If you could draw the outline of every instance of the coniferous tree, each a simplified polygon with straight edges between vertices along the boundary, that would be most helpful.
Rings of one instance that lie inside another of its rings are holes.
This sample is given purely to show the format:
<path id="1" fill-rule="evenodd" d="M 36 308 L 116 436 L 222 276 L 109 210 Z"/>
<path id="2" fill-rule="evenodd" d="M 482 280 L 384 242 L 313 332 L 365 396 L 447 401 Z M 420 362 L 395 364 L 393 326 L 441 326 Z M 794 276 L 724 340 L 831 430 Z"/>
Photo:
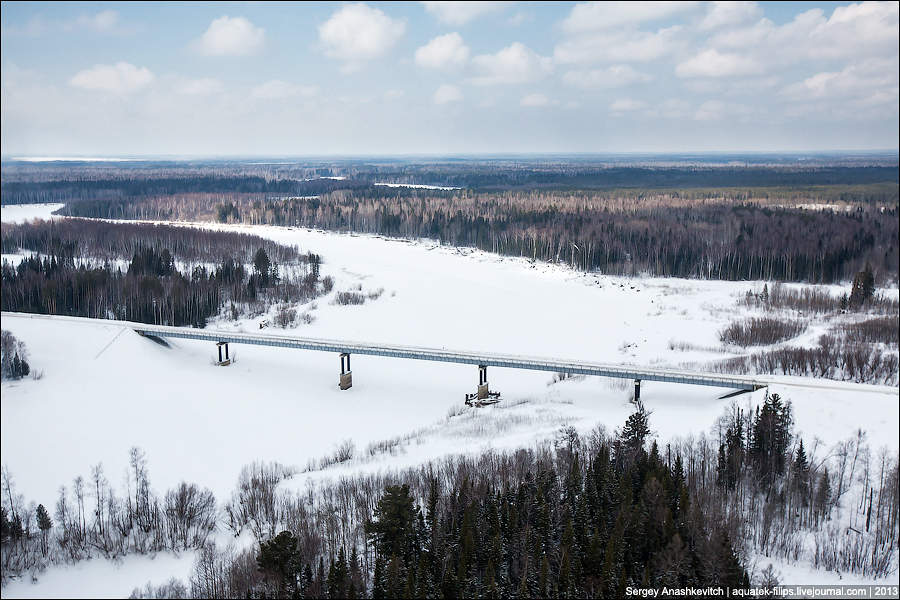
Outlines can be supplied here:
<path id="1" fill-rule="evenodd" d="M 773 484 L 776 477 L 783 475 L 791 436 L 790 431 L 792 423 L 792 413 L 789 403 L 783 403 L 778 394 L 767 395 L 764 404 L 755 417 L 750 448 L 750 456 L 758 475 L 767 486 Z"/>
<path id="2" fill-rule="evenodd" d="M 41 543 L 42 553 L 46 556 L 48 548 L 48 544 L 49 530 L 52 528 L 53 524 L 49 514 L 43 504 L 39 504 L 36 511 L 36 519 L 38 527 L 41 532 Z"/>
<path id="3" fill-rule="evenodd" d="M 804 447 L 801 438 L 793 465 L 794 487 L 804 506 L 808 504 L 809 473 L 810 468 Z"/>
<path id="4" fill-rule="evenodd" d="M 283 531 L 275 537 L 260 544 L 260 550 L 257 559 L 258 568 L 273 582 L 276 594 L 280 597 L 290 596 L 296 593 L 302 566 L 301 554 L 298 548 L 297 540 L 290 531 Z"/>

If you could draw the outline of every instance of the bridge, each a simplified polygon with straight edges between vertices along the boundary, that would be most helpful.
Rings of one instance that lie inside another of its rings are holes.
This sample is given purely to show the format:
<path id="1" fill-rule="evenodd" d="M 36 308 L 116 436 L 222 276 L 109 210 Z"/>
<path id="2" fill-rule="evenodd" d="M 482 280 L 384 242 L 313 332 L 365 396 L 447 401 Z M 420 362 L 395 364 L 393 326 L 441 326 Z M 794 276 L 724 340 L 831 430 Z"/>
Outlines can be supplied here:
<path id="1" fill-rule="evenodd" d="M 732 389 L 738 392 L 756 390 L 768 386 L 768 382 L 755 377 L 647 367 L 487 352 L 469 351 L 427 347 L 266 334 L 249 333 L 155 325 L 125 321 L 2 312 L 3 316 L 11 316 L 93 323 L 101 322 L 129 328 L 141 335 L 152 338 L 177 338 L 211 342 L 217 346 L 219 365 L 226 366 L 231 363 L 229 344 L 244 344 L 336 353 L 340 355 L 341 368 L 340 387 L 346 389 L 352 386 L 351 355 L 364 355 L 476 365 L 479 370 L 479 383 L 476 393 L 467 395 L 467 401 L 485 402 L 498 395 L 488 390 L 487 367 L 498 367 L 627 379 L 635 381 L 635 398 L 640 399 L 640 385 L 642 381 L 655 381 Z"/>

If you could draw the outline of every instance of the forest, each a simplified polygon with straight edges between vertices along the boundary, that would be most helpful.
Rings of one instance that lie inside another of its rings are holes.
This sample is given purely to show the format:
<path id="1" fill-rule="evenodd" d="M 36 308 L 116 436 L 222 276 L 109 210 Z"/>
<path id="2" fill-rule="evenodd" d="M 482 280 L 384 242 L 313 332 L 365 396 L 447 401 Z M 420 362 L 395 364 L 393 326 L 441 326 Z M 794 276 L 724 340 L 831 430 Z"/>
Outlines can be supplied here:
<path id="1" fill-rule="evenodd" d="M 2 203 L 67 202 L 101 198 L 136 199 L 166 195 L 196 193 L 274 193 L 302 196 L 338 190 L 363 190 L 371 194 L 386 193 L 372 186 L 376 182 L 415 183 L 464 188 L 481 192 L 542 190 L 681 189 L 734 187 L 738 188 L 858 185 L 899 182 L 895 156 L 874 156 L 859 160 L 818 157 L 799 162 L 781 157 L 636 157 L 629 158 L 575 157 L 533 157 L 442 160 L 410 160 L 390 159 L 314 161 L 140 161 L 110 165 L 5 162 L 3 166 Z"/>
<path id="2" fill-rule="evenodd" d="M 92 557 L 192 548 L 200 549 L 190 579 L 134 589 L 133 597 L 254 598 L 567 598 L 622 597 L 625 587 L 770 587 L 779 583 L 771 567 L 752 566 L 752 556 L 765 555 L 767 561 L 808 561 L 822 568 L 879 578 L 887 576 L 897 556 L 899 478 L 896 456 L 870 451 L 863 432 L 831 449 L 806 444 L 794 431 L 791 403 L 773 394 L 754 407 L 728 407 L 711 435 L 674 441 L 662 448 L 652 439 L 651 416 L 639 403 L 622 427 L 610 433 L 601 427 L 581 436 L 572 428 L 561 428 L 553 442 L 512 452 L 484 451 L 476 455 L 450 457 L 403 471 L 348 475 L 291 493 L 278 485 L 298 471 L 271 462 L 247 465 L 230 500 L 221 507 L 209 491 L 185 482 L 159 497 L 152 489 L 147 462 L 140 448 L 132 448 L 125 491 L 112 489 L 101 465 L 61 489 L 54 507 L 27 502 L 16 492 L 12 473 L 3 471 L 3 578 L 40 570 L 50 564 L 70 564 Z M 214 543 L 210 533 L 217 527 L 236 534 L 249 529 L 256 543 L 235 548 Z"/>
<path id="3" fill-rule="evenodd" d="M 209 194 L 151 200 L 135 204 L 85 202 L 68 205 L 63 213 L 77 216 L 175 220 L 203 220 L 296 226 L 379 234 L 407 238 L 431 238 L 450 245 L 475 247 L 500 254 L 565 264 L 580 270 L 597 270 L 610 274 L 630 274 L 734 280 L 773 280 L 830 283 L 848 280 L 868 262 L 880 284 L 896 281 L 900 256 L 897 200 L 891 206 L 859 206 L 853 211 L 811 210 L 755 204 L 750 196 L 740 201 L 667 194 L 660 196 L 648 192 L 621 197 L 587 192 L 574 193 L 510 192 L 491 194 L 406 190 L 390 199 L 341 191 L 314 198 L 251 199 L 247 195 L 222 198 Z"/>
<path id="4" fill-rule="evenodd" d="M 868 262 L 879 284 L 897 282 L 900 269 L 900 182 L 895 157 L 811 157 L 747 156 L 645 158 L 541 157 L 441 160 L 367 160 L 139 162 L 112 165 L 3 163 L 2 203 L 61 202 L 63 215 L 105 219 L 205 221 L 293 226 L 371 233 L 404 238 L 431 238 L 448 245 L 473 247 L 500 254 L 565 264 L 576 269 L 618 275 L 647 275 L 732 280 L 770 280 L 817 283 L 846 282 Z M 415 189 L 374 185 L 381 182 L 448 186 L 460 189 Z"/>
<path id="5" fill-rule="evenodd" d="M 119 224 L 83 219 L 69 219 L 58 222 L 43 221 L 4 225 L 2 236 L 3 253 L 30 253 L 15 265 L 4 260 L 2 267 L 2 310 L 116 319 L 149 323 L 201 327 L 224 311 L 234 317 L 246 310 L 258 314 L 277 302 L 303 303 L 323 293 L 319 256 L 250 235 L 162 225 L 138 224 Z"/>

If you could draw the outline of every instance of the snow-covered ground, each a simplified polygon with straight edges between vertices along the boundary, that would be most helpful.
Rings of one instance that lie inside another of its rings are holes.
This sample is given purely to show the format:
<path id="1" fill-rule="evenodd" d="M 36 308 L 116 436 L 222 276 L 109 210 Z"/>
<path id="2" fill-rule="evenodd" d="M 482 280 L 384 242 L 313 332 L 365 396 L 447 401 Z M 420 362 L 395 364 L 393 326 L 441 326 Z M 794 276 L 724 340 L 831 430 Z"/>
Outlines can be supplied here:
<path id="1" fill-rule="evenodd" d="M 392 188 L 426 189 L 431 190 L 450 191 L 463 189 L 460 187 L 448 186 L 444 186 L 424 184 L 395 183 L 383 182 L 375 182 L 373 186 L 380 186 Z"/>
<path id="2" fill-rule="evenodd" d="M 475 367 L 362 356 L 353 358 L 354 388 L 343 393 L 337 389 L 338 357 L 320 353 L 245 346 L 233 347 L 238 362 L 229 368 L 212 367 L 214 345 L 178 340 L 167 350 L 113 323 L 90 325 L 4 316 L 2 324 L 28 346 L 33 367 L 43 372 L 43 379 L 3 384 L 2 453 L 27 498 L 51 503 L 57 487 L 102 459 L 109 474 L 123 471 L 130 445 L 146 449 L 156 486 L 166 488 L 185 478 L 211 487 L 220 499 L 230 492 L 241 466 L 257 458 L 302 466 L 349 438 L 361 449 L 369 443 L 436 425 L 476 387 Z M 717 333 L 734 315 L 735 300 L 749 284 L 667 279 L 636 280 L 577 274 L 563 268 L 430 244 L 284 228 L 236 226 L 323 255 L 323 273 L 335 276 L 335 292 L 362 287 L 363 293 L 385 288 L 381 296 L 360 306 L 337 306 L 327 297 L 316 299 L 315 322 L 288 330 L 296 335 L 654 365 L 727 356 L 717 349 Z M 556 430 L 560 424 L 619 426 L 630 411 L 630 385 L 590 377 L 551 385 L 551 374 L 490 368 L 491 387 L 502 392 L 505 404 L 523 403 L 518 410 L 543 413 Z M 858 389 L 888 393 L 866 393 L 836 382 L 816 381 L 817 388 L 781 385 L 771 387 L 795 403 L 798 430 L 830 444 L 851 436 L 861 426 L 876 446 L 897 447 L 897 390 L 867 386 Z M 717 399 L 728 390 L 645 382 L 641 393 L 660 438 L 708 430 L 730 401 Z M 33 440 L 44 438 L 71 450 L 50 462 L 33 449 Z M 219 322 L 212 325 L 259 332 L 258 318 L 237 323 Z M 668 349 L 670 340 L 689 340 L 702 350 L 679 353 Z M 509 443 L 513 445 L 541 437 L 527 425 Z M 484 443 L 506 445 L 502 436 L 488 435 L 462 446 L 475 448 Z"/>
<path id="3" fill-rule="evenodd" d="M 53 212 L 64 206 L 64 204 L 54 203 L 40 204 L 2 205 L 0 208 L 3 223 L 19 223 L 36 219 L 46 219 L 53 218 Z"/>
<path id="4" fill-rule="evenodd" d="M 184 552 L 177 555 L 167 552 L 151 556 L 128 556 L 119 561 L 98 559 L 83 561 L 71 566 L 51 567 L 37 577 L 37 581 L 23 580 L 13 581 L 3 587 L 2 597 L 6 599 L 23 598 L 127 598 L 136 587 L 142 587 L 149 581 L 156 587 L 174 577 L 187 582 L 196 556 L 196 552 Z"/>
<path id="5" fill-rule="evenodd" d="M 631 411 L 631 382 L 581 377 L 553 384 L 553 374 L 489 368 L 490 386 L 503 394 L 502 404 L 486 409 L 461 409 L 464 393 L 475 391 L 478 370 L 470 366 L 363 356 L 353 357 L 353 388 L 339 391 L 337 355 L 252 346 L 231 346 L 238 361 L 228 367 L 213 366 L 214 344 L 178 339 L 167 349 L 112 322 L 92 324 L 4 316 L 2 325 L 28 346 L 30 364 L 44 377 L 2 384 L 2 455 L 25 499 L 52 505 L 59 487 L 100 461 L 113 484 L 121 482 L 132 445 L 146 450 L 152 485 L 160 493 L 186 479 L 211 488 L 221 503 L 229 497 L 242 466 L 254 460 L 273 460 L 302 469 L 349 439 L 356 446 L 354 461 L 323 473 L 301 475 L 284 485 L 300 487 L 310 477 L 331 477 L 347 471 L 403 467 L 452 453 L 526 446 L 555 435 L 562 426 L 619 428 Z M 737 299 L 756 284 L 672 279 L 632 279 L 580 274 L 564 268 L 431 243 L 276 227 L 212 225 L 256 234 L 323 255 L 322 274 L 335 277 L 334 292 L 303 308 L 315 316 L 314 323 L 287 330 L 288 334 L 646 365 L 669 365 L 728 357 L 718 340 L 718 331 L 735 317 Z M 797 428 L 809 444 L 815 436 L 828 448 L 864 429 L 873 448 L 898 449 L 898 389 L 781 377 L 770 389 L 793 402 Z M 641 397 L 652 412 L 651 425 L 660 440 L 709 431 L 732 400 L 719 398 L 729 390 L 645 381 Z M 335 292 L 356 289 L 383 294 L 359 307 L 331 304 Z M 259 332 L 258 317 L 237 323 L 217 322 L 210 326 Z M 368 445 L 398 439 L 394 453 L 368 455 Z M 736 398 L 739 404 L 762 399 L 762 391 Z M 692 343 L 690 351 L 669 350 L 672 341 Z M 149 579 L 136 569 L 132 588 Z"/>

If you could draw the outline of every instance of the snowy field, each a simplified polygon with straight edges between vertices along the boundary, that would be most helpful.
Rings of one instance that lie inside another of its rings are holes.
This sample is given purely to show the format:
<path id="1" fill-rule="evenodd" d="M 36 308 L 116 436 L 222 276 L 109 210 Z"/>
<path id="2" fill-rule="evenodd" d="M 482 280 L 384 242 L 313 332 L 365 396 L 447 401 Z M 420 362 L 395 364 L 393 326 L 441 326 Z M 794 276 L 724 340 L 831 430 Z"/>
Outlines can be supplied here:
<path id="1" fill-rule="evenodd" d="M 54 218 L 52 214 L 55 211 L 64 206 L 64 204 L 56 203 L 50 204 L 33 204 L 11 205 L 3 205 L 0 208 L 3 223 L 19 223 L 35 219 L 45 219 Z"/>
<path id="2" fill-rule="evenodd" d="M 373 186 L 380 186 L 392 188 L 426 189 L 431 190 L 450 191 L 463 189 L 461 187 L 445 186 L 422 184 L 396 183 L 379 182 L 374 182 Z"/>
<path id="3" fill-rule="evenodd" d="M 533 445 L 569 425 L 585 432 L 601 423 L 609 429 L 620 427 L 630 412 L 631 382 L 593 378 L 576 378 L 554 383 L 554 374 L 489 368 L 490 387 L 502 393 L 502 403 L 488 409 L 464 409 L 463 394 L 475 391 L 478 370 L 470 366 L 362 356 L 353 357 L 353 388 L 338 390 L 339 359 L 336 355 L 306 351 L 231 345 L 237 361 L 229 367 L 213 366 L 214 344 L 177 339 L 166 349 L 112 322 L 93 324 L 4 316 L 2 325 L 28 346 L 30 363 L 43 377 L 2 384 L 2 461 L 14 474 L 17 489 L 28 500 L 53 505 L 58 488 L 102 461 L 109 481 L 121 489 L 130 447 L 146 450 L 152 486 L 159 494 L 186 479 L 212 489 L 220 503 L 229 497 L 242 467 L 254 460 L 273 460 L 302 469 L 350 439 L 355 447 L 354 459 L 339 467 L 297 477 L 283 485 L 300 488 L 311 478 L 332 477 L 352 471 L 409 466 L 453 453 Z M 669 279 L 632 279 L 580 274 L 555 266 L 438 245 L 288 228 L 213 225 L 263 236 L 323 255 L 322 274 L 335 277 L 334 292 L 302 308 L 316 318 L 311 324 L 264 332 L 645 365 L 674 365 L 725 358 L 717 333 L 735 317 L 737 299 L 756 284 Z M 780 378 L 769 389 L 793 402 L 797 428 L 810 448 L 818 438 L 821 452 L 864 429 L 873 448 L 898 449 L 898 388 L 856 385 L 820 380 Z M 727 389 L 645 382 L 641 393 L 658 440 L 711 432 L 716 420 L 732 402 L 760 402 L 764 391 L 721 400 Z M 49 571 L 38 586 L 21 583 L 3 589 L 3 597 L 18 597 L 39 589 L 41 595 L 57 595 Z M 379 296 L 358 307 L 331 304 L 334 293 L 356 289 Z M 164 573 L 136 568 L 129 588 L 167 579 Z M 258 316 L 237 323 L 215 322 L 210 326 L 260 333 Z M 13 211 L 10 221 L 50 213 L 50 208 Z M 371 455 L 367 446 L 392 439 L 393 452 Z M 692 344 L 688 351 L 670 350 L 673 341 Z M 182 577 L 185 561 L 183 556 L 170 573 Z"/>
<path id="4" fill-rule="evenodd" d="M 176 555 L 168 552 L 150 556 L 128 556 L 119 561 L 96 559 L 81 562 L 76 565 L 52 568 L 40 575 L 37 582 L 25 581 L 15 581 L 3 588 L 3 598 L 128 598 L 134 588 L 144 586 L 148 581 L 158 585 L 173 577 L 187 581 L 195 559 L 195 552 L 187 552 Z"/>

